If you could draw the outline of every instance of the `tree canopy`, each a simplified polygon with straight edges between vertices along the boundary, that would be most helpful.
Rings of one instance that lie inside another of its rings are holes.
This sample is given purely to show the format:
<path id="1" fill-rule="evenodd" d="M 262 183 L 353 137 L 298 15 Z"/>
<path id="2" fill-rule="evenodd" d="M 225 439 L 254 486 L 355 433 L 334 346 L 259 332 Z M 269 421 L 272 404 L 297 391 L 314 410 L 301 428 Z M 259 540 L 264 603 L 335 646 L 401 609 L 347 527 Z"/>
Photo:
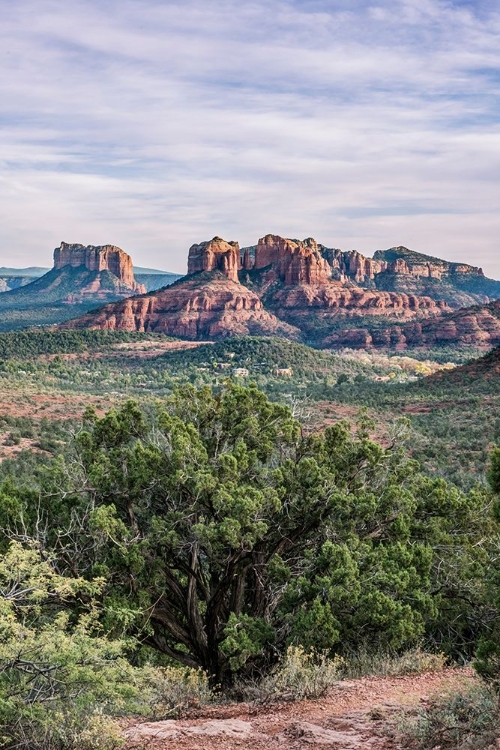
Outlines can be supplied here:
<path id="1" fill-rule="evenodd" d="M 4 504 L 7 525 L 22 537 L 23 529 L 41 535 L 63 574 L 106 581 L 101 594 L 106 629 L 117 636 L 127 633 L 178 662 L 207 670 L 214 684 L 228 685 L 236 674 L 256 674 L 271 665 L 289 644 L 334 652 L 368 643 L 374 648 L 404 648 L 427 636 L 440 646 L 452 637 L 467 649 L 477 635 L 481 579 L 487 561 L 476 543 L 490 523 L 487 493 L 477 491 L 467 495 L 441 481 L 424 476 L 400 448 L 373 443 L 362 420 L 355 435 L 344 422 L 328 428 L 323 434 L 305 434 L 286 406 L 271 402 L 257 388 L 230 384 L 219 390 L 182 388 L 166 401 L 141 408 L 131 401 L 99 418 L 90 409 L 68 452 L 47 470 L 36 504 L 11 492 Z M 461 620 L 450 637 L 450 618 Z M 473 586 L 477 590 L 474 602 L 467 596 Z"/>

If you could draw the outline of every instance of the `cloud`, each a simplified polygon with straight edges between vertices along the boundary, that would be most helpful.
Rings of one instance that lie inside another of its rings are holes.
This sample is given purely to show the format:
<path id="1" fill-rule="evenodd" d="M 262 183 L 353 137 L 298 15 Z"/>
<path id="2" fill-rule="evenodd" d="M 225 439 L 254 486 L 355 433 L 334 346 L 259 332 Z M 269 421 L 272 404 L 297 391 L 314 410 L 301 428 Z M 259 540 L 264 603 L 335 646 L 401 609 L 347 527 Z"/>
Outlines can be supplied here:
<path id="1" fill-rule="evenodd" d="M 487 0 L 472 2 L 444 0 L 316 1 L 240 2 L 221 0 L 171 2 L 127 0 L 120 2 L 22 0 L 1 10 L 0 54 L 3 68 L 0 173 L 3 199 L 0 210 L 0 264 L 49 263 L 51 249 L 62 240 L 97 244 L 114 241 L 132 254 L 136 263 L 184 271 L 189 244 L 218 234 L 248 244 L 270 231 L 292 236 L 315 236 L 325 244 L 371 252 L 396 244 L 451 259 L 475 262 L 500 279 L 500 259 L 497 248 L 500 225 L 498 178 L 500 171 L 500 13 Z"/>

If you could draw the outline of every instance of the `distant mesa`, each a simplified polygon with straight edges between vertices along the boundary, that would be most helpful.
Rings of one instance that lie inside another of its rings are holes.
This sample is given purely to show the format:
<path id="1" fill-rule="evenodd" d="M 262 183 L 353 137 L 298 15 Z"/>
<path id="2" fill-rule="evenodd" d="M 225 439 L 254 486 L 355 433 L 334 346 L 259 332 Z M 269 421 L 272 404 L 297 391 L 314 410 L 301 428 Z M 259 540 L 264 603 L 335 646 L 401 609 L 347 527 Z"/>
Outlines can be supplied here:
<path id="1" fill-rule="evenodd" d="M 458 341 L 486 347 L 497 342 L 497 307 L 487 307 L 491 299 L 500 299 L 500 282 L 486 278 L 480 268 L 416 253 L 400 245 L 377 253 L 370 259 L 357 251 L 326 247 L 310 237 L 302 240 L 267 234 L 251 246 L 241 248 L 238 242 L 217 237 L 190 246 L 187 262 L 188 273 L 185 277 L 143 269 L 135 276 L 131 257 L 114 245 L 97 246 L 63 243 L 54 251 L 54 267 L 49 272 L 21 288 L 0 295 L 0 307 L 18 303 L 83 305 L 88 311 L 92 303 L 105 305 L 64 324 L 72 328 L 93 328 L 160 332 L 188 339 L 219 339 L 235 335 L 278 335 L 321 347 L 390 348 L 402 349 Z M 480 304 L 484 307 L 461 318 L 462 309 Z"/>
<path id="2" fill-rule="evenodd" d="M 135 279 L 131 257 L 126 253 L 114 245 L 87 246 L 62 242 L 60 246 L 54 250 L 54 264 L 51 270 L 38 277 L 0 294 L 0 308 L 14 308 L 43 307 L 49 305 L 96 304 L 146 292 L 146 287 Z"/>
<path id="3" fill-rule="evenodd" d="M 144 293 L 146 290 L 144 286 L 136 282 L 131 257 L 117 246 L 111 245 L 95 246 L 91 245 L 71 244 L 61 242 L 60 247 L 54 250 L 54 263 L 53 270 L 59 270 L 67 267 L 76 268 L 85 267 L 88 271 L 100 274 L 106 271 L 116 278 L 118 286 L 116 291 L 121 292 Z M 93 289 L 88 291 L 97 291 L 100 286 L 100 280 L 98 276 L 92 283 Z"/>

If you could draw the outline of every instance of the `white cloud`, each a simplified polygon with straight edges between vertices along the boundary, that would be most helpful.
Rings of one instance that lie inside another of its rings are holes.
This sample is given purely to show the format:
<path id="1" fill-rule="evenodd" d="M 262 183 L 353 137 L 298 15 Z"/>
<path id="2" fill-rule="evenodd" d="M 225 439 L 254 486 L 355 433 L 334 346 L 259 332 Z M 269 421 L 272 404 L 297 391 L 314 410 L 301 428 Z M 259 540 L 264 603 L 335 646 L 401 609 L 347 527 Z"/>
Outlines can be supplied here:
<path id="1" fill-rule="evenodd" d="M 0 54 L 4 70 L 0 172 L 3 199 L 0 205 L 0 264 L 50 263 L 51 248 L 60 241 L 115 242 L 131 253 L 136 263 L 184 271 L 188 245 L 217 234 L 248 244 L 269 231 L 295 236 L 314 235 L 324 243 L 371 252 L 397 243 L 443 257 L 477 263 L 500 279 L 500 258 L 497 247 L 500 225 L 498 178 L 500 171 L 500 12 L 489 9 L 487 0 L 472 3 L 440 0 L 285 2 L 218 0 L 92 2 L 23 0 L 6 8 L 0 34 Z"/>

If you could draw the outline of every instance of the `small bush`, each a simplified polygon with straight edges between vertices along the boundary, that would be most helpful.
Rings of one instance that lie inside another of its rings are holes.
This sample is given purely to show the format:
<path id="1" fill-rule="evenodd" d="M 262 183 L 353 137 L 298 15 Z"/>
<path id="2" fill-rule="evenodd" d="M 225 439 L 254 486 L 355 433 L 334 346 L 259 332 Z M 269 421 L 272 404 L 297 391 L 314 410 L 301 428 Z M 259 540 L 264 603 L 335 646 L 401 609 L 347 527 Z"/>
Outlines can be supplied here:
<path id="1" fill-rule="evenodd" d="M 25 709 L 19 713 L 16 721 L 11 721 L 0 730 L 0 748 L 22 750 L 116 750 L 124 744 L 123 733 L 118 723 L 111 718 L 97 711 L 79 712 L 67 707 L 67 709 L 43 710 L 38 706 Z"/>
<path id="2" fill-rule="evenodd" d="M 399 731 L 401 735 L 402 748 L 416 750 L 432 750 L 436 748 L 443 750 L 485 750 L 491 746 L 500 735 L 500 719 L 498 699 L 493 690 L 483 685 L 478 685 L 468 690 L 432 700 L 425 709 L 419 710 L 416 716 L 403 715 L 399 723 Z"/>
<path id="3" fill-rule="evenodd" d="M 211 702 L 213 698 L 209 685 L 207 675 L 202 670 L 174 667 L 166 667 L 153 670 L 151 680 L 153 696 L 151 707 L 152 714 L 156 719 L 178 717 L 182 715 L 187 709 L 200 707 Z"/>
<path id="4" fill-rule="evenodd" d="M 372 675 L 387 676 L 399 676 L 422 673 L 432 671 L 439 671 L 445 668 L 447 663 L 447 657 L 442 653 L 428 653 L 419 648 L 414 648 L 400 655 L 380 652 L 372 652 L 362 649 L 345 657 L 345 663 L 343 671 L 343 677 L 354 678 Z"/>
<path id="5" fill-rule="evenodd" d="M 322 654 L 307 653 L 302 647 L 289 646 L 282 661 L 273 672 L 258 682 L 248 682 L 236 685 L 236 691 L 242 699 L 255 700 L 261 702 L 291 700 L 297 700 L 305 698 L 317 698 L 325 694 L 328 689 L 340 679 L 344 663 L 343 659 L 337 656 L 331 659 Z"/>

